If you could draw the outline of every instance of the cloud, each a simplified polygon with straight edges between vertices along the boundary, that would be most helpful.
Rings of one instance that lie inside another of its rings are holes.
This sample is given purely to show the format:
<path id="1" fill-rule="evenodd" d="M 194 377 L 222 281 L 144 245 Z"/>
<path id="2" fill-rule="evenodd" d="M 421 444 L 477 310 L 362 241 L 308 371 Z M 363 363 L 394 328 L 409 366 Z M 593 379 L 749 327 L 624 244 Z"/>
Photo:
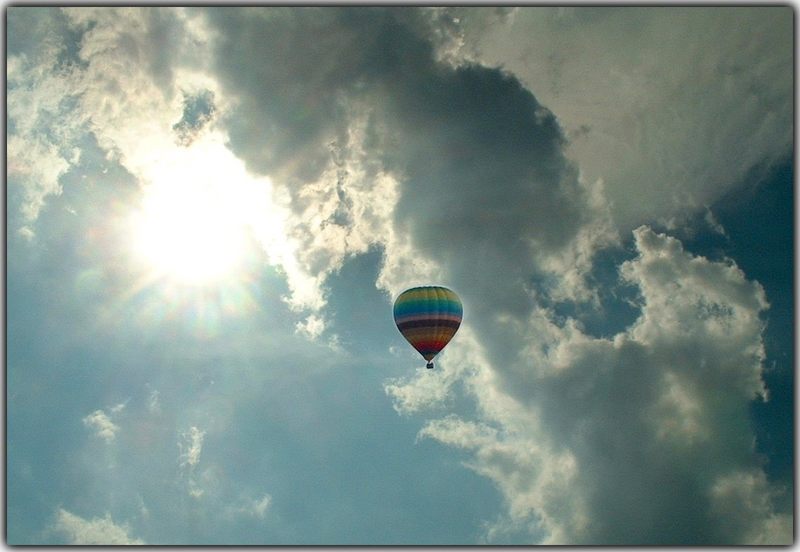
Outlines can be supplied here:
<path id="1" fill-rule="evenodd" d="M 305 320 L 297 323 L 295 327 L 297 332 L 304 334 L 313 339 L 319 337 L 324 329 L 325 325 L 324 319 L 316 315 L 309 315 Z"/>
<path id="2" fill-rule="evenodd" d="M 392 397 L 395 410 L 401 414 L 408 414 L 443 405 L 448 405 L 452 400 L 459 381 L 479 370 L 479 366 L 486 361 L 480 342 L 471 328 L 462 326 L 451 342 L 453 346 L 437 357 L 436 370 L 426 370 L 420 375 L 386 379 L 383 387 L 386 394 Z M 413 357 L 417 363 L 423 364 L 415 353 Z M 439 363 L 443 358 L 447 361 Z"/>
<path id="3" fill-rule="evenodd" d="M 15 127 L 10 143 L 20 178 L 35 168 L 48 173 L 24 181 L 23 224 L 34 221 L 46 196 L 59 193 L 58 179 L 75 161 L 74 152 L 79 150 L 88 132 L 110 160 L 118 162 L 132 174 L 143 191 L 181 175 L 188 180 L 199 175 L 186 173 L 185 160 L 202 152 L 208 165 L 202 177 L 233 182 L 233 193 L 249 194 L 244 222 L 267 253 L 269 262 L 281 268 L 287 279 L 292 294 L 287 298 L 295 310 L 318 310 L 324 303 L 322 286 L 325 274 L 317 270 L 330 247 L 312 247 L 305 234 L 296 237 L 297 229 L 285 223 L 285 190 L 272 190 L 267 180 L 253 177 L 228 150 L 226 129 L 217 122 L 227 118 L 240 99 L 222 91 L 217 76 L 207 70 L 207 49 L 218 33 L 207 24 L 205 11 L 189 9 L 116 9 L 66 8 L 59 12 L 58 28 L 81 37 L 71 53 L 75 62 L 60 68 L 58 51 L 28 67 L 23 56 L 12 64 L 16 94 L 9 115 L 28 122 L 32 112 L 59 130 L 57 141 L 38 127 Z M 368 245 L 361 235 L 344 236 L 326 222 L 331 204 L 325 203 L 310 189 L 306 191 L 309 224 L 318 231 L 312 241 L 338 243 L 345 238 L 362 252 Z M 74 157 L 56 156 L 55 143 Z M 316 190 L 325 196 L 327 180 Z M 20 230 L 24 236 L 32 236 L 30 227 Z M 30 87 L 37 92 L 33 95 L 26 93 Z"/>
<path id="4" fill-rule="evenodd" d="M 398 142 L 391 144 L 391 169 L 403 175 L 401 195 L 395 210 L 395 226 L 408 231 L 416 252 L 438 260 L 445 270 L 444 277 L 475 291 L 499 309 L 515 312 L 524 302 L 525 281 L 538 274 L 575 270 L 577 276 L 571 284 L 547 291 L 580 295 L 580 273 L 588 268 L 593 249 L 616 238 L 606 223 L 602 200 L 587 183 L 580 181 L 576 168 L 563 155 L 564 138 L 554 115 L 511 75 L 500 70 L 470 65 L 418 75 L 405 94 L 397 96 L 389 125 Z M 514 281 L 514 285 L 497 286 L 492 272 L 474 271 L 476 260 L 505 275 L 506 282 Z M 469 282 L 459 282 L 460 276 L 469 273 Z M 394 269 L 394 263 L 387 263 L 386 272 Z M 503 193 L 497 193 L 501 181 Z"/>
<path id="5" fill-rule="evenodd" d="M 529 532 L 530 538 L 550 543 L 635 544 L 752 544 L 763 541 L 766 527 L 785 530 L 774 539 L 791 540 L 788 517 L 775 511 L 775 489 L 767 482 L 756 455 L 749 411 L 751 401 L 764 396 L 762 324 L 758 314 L 768 307 L 762 286 L 747 279 L 732 261 L 713 261 L 687 253 L 678 240 L 642 227 L 634 232 L 638 256 L 620 266 L 621 276 L 640 290 L 641 315 L 628 329 L 606 340 L 584 335 L 573 321 L 559 323 L 547 309 L 534 309 L 526 326 L 529 332 L 516 342 L 521 353 L 508 366 L 482 361 L 479 349 L 474 371 L 464 371 L 464 381 L 476 401 L 479 415 L 476 421 L 451 416 L 429 422 L 419 434 L 471 452 L 467 465 L 495 482 L 507 500 L 508 516 L 488 531 L 495 538 L 510 527 Z M 415 388 L 423 388 L 419 378 L 407 386 L 390 390 L 402 407 L 426 406 L 425 400 L 414 400 Z M 735 521 L 737 516 L 748 520 L 747 526 Z M 471 345 L 462 341 L 460 350 Z"/>
<path id="6" fill-rule="evenodd" d="M 60 179 L 80 157 L 75 145 L 82 121 L 80 116 L 71 109 L 71 100 L 76 91 L 75 82 L 67 76 L 69 71 L 61 61 L 67 46 L 59 40 L 63 25 L 58 10 L 46 8 L 38 11 L 39 17 L 31 17 L 35 10 L 18 8 L 9 11 L 9 25 L 14 28 L 15 47 L 9 51 L 7 78 L 7 104 L 9 133 L 7 146 L 9 189 L 11 194 L 19 194 L 18 204 L 10 215 L 21 214 L 21 220 L 15 221 L 16 231 L 29 238 L 33 237 L 32 223 L 36 220 L 48 196 L 61 193 Z M 34 44 L 19 37 L 29 33 L 40 40 Z"/>
<path id="7" fill-rule="evenodd" d="M 114 523 L 108 512 L 103 518 L 94 518 L 87 520 L 61 508 L 57 512 L 55 522 L 50 529 L 64 537 L 64 544 L 73 545 L 142 545 L 146 543 L 129 535 L 130 530 L 126 525 L 121 526 Z"/>
<path id="8" fill-rule="evenodd" d="M 584 531 L 589 522 L 585 505 L 579 493 L 567 492 L 577 479 L 577 461 L 569 452 L 556 453 L 539 443 L 533 435 L 525 436 L 484 424 L 463 420 L 451 415 L 445 418 L 431 421 L 419 432 L 420 438 L 431 438 L 447 445 L 473 451 L 475 458 L 464 463 L 467 467 L 492 480 L 506 497 L 508 515 L 488 525 L 484 538 L 486 543 L 492 544 L 505 533 L 522 530 L 524 540 L 538 541 L 545 544 L 575 542 L 575 536 Z"/>
<path id="9" fill-rule="evenodd" d="M 110 408 L 111 413 L 115 414 L 120 412 L 126 408 L 127 404 L 128 401 L 126 401 L 122 403 L 119 403 Z"/>
<path id="10" fill-rule="evenodd" d="M 703 209 L 732 189 L 745 184 L 791 152 L 793 136 L 792 20 L 790 7 L 715 7 L 686 10 L 652 7 L 615 9 L 576 7 L 522 7 L 500 14 L 492 9 L 450 8 L 452 42 L 461 44 L 460 57 L 501 66 L 517 75 L 557 116 L 571 139 L 568 152 L 588 181 L 603 179 L 616 223 L 624 233 L 649 220 L 683 217 L 690 211 Z"/>
<path id="11" fill-rule="evenodd" d="M 95 8 L 88 7 L 38 10 L 41 17 L 30 18 L 31 9 L 23 7 L 9 11 L 10 22 L 18 36 L 28 29 L 39 41 L 29 41 L 18 37 L 9 59 L 9 175 L 18 177 L 23 196 L 20 207 L 25 224 L 34 222 L 46 198 L 61 191 L 59 178 L 78 161 L 83 142 L 90 134 L 110 158 L 118 158 L 129 171 L 146 181 L 153 176 L 146 170 L 174 145 L 174 128 L 183 142 L 190 141 L 209 121 L 214 113 L 226 107 L 225 101 L 214 101 L 214 81 L 202 72 L 202 44 L 205 39 L 202 25 L 193 20 L 190 10 L 177 9 Z"/>
<path id="12" fill-rule="evenodd" d="M 65 8 L 64 12 L 71 28 L 82 35 L 78 54 L 81 64 L 72 71 L 71 78 L 77 80 L 80 92 L 78 110 L 87 120 L 101 148 L 114 154 L 134 175 L 147 181 L 151 175 L 147 171 L 159 162 L 162 152 L 175 147 L 172 126 L 183 118 L 184 104 L 174 85 L 177 80 L 189 93 L 207 84 L 203 78 L 192 78 L 191 34 L 182 31 L 182 14 L 181 10 L 103 9 Z"/>
<path id="13" fill-rule="evenodd" d="M 228 515 L 233 516 L 243 516 L 258 519 L 265 519 L 267 511 L 272 506 L 272 496 L 269 494 L 264 494 L 258 498 L 248 497 L 243 497 L 234 505 L 227 508 Z"/>
<path id="14" fill-rule="evenodd" d="M 152 414 L 157 415 L 161 413 L 160 392 L 155 389 L 150 391 L 147 402 L 147 410 Z"/>
<path id="15" fill-rule="evenodd" d="M 95 431 L 95 435 L 103 439 L 108 443 L 113 442 L 120 429 L 103 410 L 97 410 L 82 419 L 85 426 Z M 112 409 L 112 413 L 118 412 L 119 410 Z"/>
<path id="16" fill-rule="evenodd" d="M 229 145 L 251 170 L 268 175 L 276 182 L 275 200 L 290 209 L 283 230 L 288 239 L 278 257 L 293 291 L 289 301 L 298 309 L 319 310 L 324 304 L 324 280 L 349 257 L 377 245 L 387 250 L 385 275 L 409 272 L 402 251 L 409 251 L 415 265 L 412 278 L 433 277 L 426 259 L 451 254 L 437 245 L 443 235 L 458 241 L 453 251 L 478 243 L 498 242 L 483 254 L 506 269 L 518 271 L 520 257 L 533 266 L 530 271 L 565 273 L 569 276 L 551 292 L 566 296 L 591 297 L 581 281 L 595 246 L 615 239 L 607 223 L 607 208 L 595 185 L 580 181 L 576 168 L 562 155 L 565 139 L 555 118 L 514 76 L 500 70 L 471 65 L 454 67 L 440 61 L 430 37 L 433 22 L 424 10 L 359 9 L 243 10 L 66 10 L 66 27 L 81 35 L 78 61 L 55 81 L 78 108 L 69 110 L 76 121 L 67 128 L 91 127 L 101 147 L 114 154 L 145 186 L 159 176 L 152 171 L 174 147 L 174 132 L 214 125 L 229 137 Z M 300 40 L 287 56 L 281 44 L 335 27 L 324 44 Z M 381 277 L 381 283 L 396 293 L 398 278 Z M 257 64 L 227 62 L 250 59 L 253 54 L 263 60 Z M 481 293 L 498 293 L 496 287 L 482 285 Z M 495 182 L 503 182 L 505 193 L 494 193 Z M 216 54 L 209 57 L 198 54 L 207 46 Z M 509 304 L 518 304 L 520 296 L 502 298 Z M 313 73 L 304 62 L 316 58 Z M 202 72 L 207 64 L 215 76 Z M 243 32 L 228 32 L 232 25 Z"/>
<path id="17" fill-rule="evenodd" d="M 793 520 L 791 515 L 774 513 L 772 501 L 776 492 L 768 482 L 763 472 L 759 470 L 742 470 L 718 479 L 711 490 L 712 508 L 724 525 L 724 530 L 731 535 L 731 542 L 743 542 L 754 545 L 793 545 Z"/>
<path id="18" fill-rule="evenodd" d="M 630 122 L 619 105 L 610 123 L 565 113 L 551 90 L 546 106 L 536 94 L 538 80 L 523 81 L 510 71 L 455 59 L 450 39 L 433 40 L 429 33 L 436 11 L 346 10 L 248 13 L 216 10 L 209 21 L 222 38 L 215 45 L 221 86 L 247 118 L 225 120 L 234 151 L 288 192 L 292 236 L 305 246 L 297 258 L 304 272 L 319 277 L 318 284 L 364 247 L 347 241 L 363 227 L 374 229 L 366 240 L 382 248 L 384 257 L 377 284 L 391 295 L 420 280 L 446 282 L 462 295 L 469 316 L 458 350 L 470 353 L 441 359 L 439 372 L 386 383 L 399 412 L 411 412 L 448 402 L 460 384 L 476 399 L 480 422 L 458 419 L 429 424 L 420 434 L 474 452 L 470 466 L 496 483 L 508 501 L 511 526 L 528 528 L 531 538 L 568 543 L 722 543 L 732 536 L 716 531 L 710 489 L 732 469 L 756 469 L 748 410 L 751 401 L 764 395 L 760 312 L 768 307 L 763 290 L 731 262 L 714 262 L 685 253 L 679 241 L 641 227 L 633 233 L 639 257 L 621 266 L 622 283 L 639 288 L 641 313 L 636 323 L 610 339 L 586 335 L 579 320 L 554 315 L 556 306 L 598 302 L 588 276 L 599 252 L 618 243 L 618 228 L 631 232 L 637 220 L 662 220 L 715 199 L 718 185 L 734 186 L 760 160 L 784 156 L 791 133 L 780 114 L 790 105 L 779 81 L 765 93 L 774 100 L 773 132 L 758 133 L 757 149 L 728 166 L 703 166 L 706 154 L 684 142 L 685 133 L 709 134 L 721 114 L 674 117 L 680 106 L 659 90 L 650 103 L 633 104 L 641 118 Z M 722 150 L 741 151 L 740 137 L 754 129 L 752 115 L 765 109 L 759 99 L 714 142 Z M 628 125 L 636 135 L 609 143 L 620 150 L 582 153 L 581 144 L 597 133 L 618 134 Z M 679 83 L 698 80 L 696 73 L 675 75 L 686 106 L 708 93 L 703 84 L 684 90 Z M 621 37 L 609 29 L 644 17 L 645 28 L 654 21 L 638 12 L 626 20 L 599 18 L 602 36 Z M 743 97 L 719 84 L 722 68 L 711 80 L 731 110 Z M 305 43 L 294 37 L 320 33 L 323 28 L 331 31 L 326 42 Z M 264 60 L 257 68 L 226 61 L 245 58 L 245 50 Z M 383 204 L 385 212 L 355 211 L 356 198 L 366 204 Z M 656 147 L 654 133 L 669 129 L 666 153 Z M 755 29 L 731 40 L 750 45 Z M 577 34 L 583 29 L 568 20 L 556 23 Z M 304 62 L 310 58 L 323 70 L 312 75 Z M 723 68 L 715 48 L 707 60 Z M 691 466 L 717 466 L 698 475 Z M 379 197 L 377 183 L 393 192 Z M 616 103 L 620 94 L 604 91 Z M 571 104 L 584 105 L 565 93 Z"/>
<path id="19" fill-rule="evenodd" d="M 101 9 L 57 9 L 36 37 L 72 32 L 71 48 L 47 45 L 36 60 L 28 49 L 9 49 L 9 175 L 16 182 L 23 236 L 33 236 L 33 222 L 81 158 L 80 139 L 91 133 L 103 152 L 129 170 L 143 190 L 170 172 L 163 169 L 206 144 L 244 181 L 261 183 L 252 201 L 253 236 L 286 282 L 288 333 L 260 326 L 248 335 L 214 340 L 176 354 L 185 362 L 246 349 L 234 371 L 199 373 L 191 390 L 214 402 L 196 402 L 197 426 L 172 419 L 180 406 L 166 374 L 142 404 L 161 419 L 140 421 L 135 443 L 162 443 L 160 481 L 175 476 L 174 431 L 178 428 L 178 472 L 192 497 L 190 514 L 211 512 L 218 501 L 239 515 L 265 520 L 273 496 L 230 492 L 223 458 L 203 449 L 206 434 L 222 435 L 242 402 L 259 388 L 235 379 L 269 366 L 329 366 L 324 354 L 262 360 L 261 346 L 288 348 L 291 330 L 318 340 L 335 318 L 327 309 L 332 279 L 351 257 L 378 250 L 382 255 L 375 285 L 388 300 L 408 286 L 434 280 L 460 292 L 467 312 L 461 330 L 433 370 L 383 382 L 396 410 L 403 415 L 434 413 L 418 434 L 464 454 L 466 466 L 496 484 L 505 502 L 505 513 L 487 527 L 485 539 L 559 543 L 712 544 L 790 539 L 791 519 L 773 507 L 780 492 L 766 479 L 755 457 L 748 406 L 767 394 L 762 379 L 764 290 L 729 260 L 713 261 L 689 254 L 680 242 L 639 223 L 672 220 L 678 229 L 685 208 L 702 208 L 753 170 L 785 154 L 791 141 L 790 25 L 742 12 L 700 12 L 696 21 L 636 10 L 478 10 L 369 8 Z M 592 336 L 574 310 L 598 308 L 600 282 L 591 273 L 621 238 L 633 238 L 636 257 L 621 264 L 619 284 L 637 290 L 635 322 L 608 337 Z M 120 433 L 111 413 L 95 410 L 83 424 L 109 443 Z M 116 528 L 109 516 L 88 522 L 63 510 L 63 526 Z M 149 500 L 164 490 L 145 480 L 152 521 L 167 509 Z M 180 328 L 157 299 L 159 322 Z M 129 460 L 144 474 L 151 459 L 132 455 Z M 516 59 L 520 35 L 532 46 Z M 274 368 L 257 381 L 282 381 Z M 676 28 L 686 29 L 686 40 L 674 44 Z"/>
<path id="20" fill-rule="evenodd" d="M 181 469 L 181 478 L 186 477 L 187 492 L 194 498 L 200 498 L 205 494 L 207 485 L 214 482 L 214 473 L 213 466 L 207 469 L 200 474 L 199 480 L 195 476 L 201 453 L 206 432 L 199 429 L 195 426 L 191 426 L 188 431 L 181 434 L 181 441 L 178 442 L 179 451 L 179 465 Z"/>
<path id="21" fill-rule="evenodd" d="M 182 467 L 187 466 L 191 469 L 198 464 L 202 450 L 203 442 L 206 433 L 195 426 L 191 426 L 189 430 L 181 435 L 182 441 L 179 441 L 178 446 L 180 451 L 179 462 Z"/>
<path id="22" fill-rule="evenodd" d="M 322 278 L 297 260 L 308 249 L 285 228 L 281 192 L 274 195 L 267 179 L 254 179 L 226 147 L 227 136 L 215 122 L 229 114 L 235 101 L 230 95 L 222 94 L 214 74 L 206 70 L 206 50 L 214 35 L 200 10 L 185 9 L 85 8 L 52 10 L 52 21 L 35 27 L 44 37 L 59 33 L 70 34 L 70 40 L 55 43 L 46 48 L 29 45 L 33 53 L 19 52 L 9 61 L 9 166 L 16 195 L 12 202 L 21 215 L 16 232 L 30 240 L 35 234 L 32 226 L 47 198 L 61 193 L 61 177 L 76 167 L 86 141 L 96 142 L 108 161 L 123 165 L 143 192 L 177 178 L 189 182 L 197 179 L 232 182 L 232 202 L 247 194 L 244 221 L 266 252 L 269 262 L 280 267 L 290 284 L 292 305 L 299 310 L 320 308 L 323 303 Z M 105 188 L 112 188 L 118 182 L 98 175 L 94 178 Z M 195 158 L 190 164 L 201 169 L 202 175 L 186 170 L 186 158 Z M 20 18 L 23 10 L 11 10 Z"/>
<path id="23" fill-rule="evenodd" d="M 268 494 L 264 494 L 261 498 L 257 499 L 253 499 L 250 503 L 246 511 L 250 513 L 254 516 L 258 518 L 264 518 L 265 514 L 271 503 L 273 498 Z"/>
<path id="24" fill-rule="evenodd" d="M 347 257 L 367 251 L 371 245 L 387 243 L 391 238 L 391 219 L 398 181 L 377 162 L 366 144 L 371 140 L 373 102 L 364 100 L 360 88 L 370 89 L 376 67 L 360 43 L 375 39 L 375 29 L 359 25 L 362 17 L 392 25 L 394 21 L 380 10 L 273 9 L 269 10 L 216 10 L 208 13 L 208 25 L 213 31 L 214 65 L 222 93 L 233 107 L 219 121 L 230 137 L 230 148 L 245 160 L 249 169 L 269 176 L 287 210 L 286 236 L 293 245 L 292 257 L 284 265 L 292 292 L 289 302 L 296 308 L 318 310 L 325 304 L 324 279 L 340 268 Z M 328 37 L 322 42 L 298 39 L 310 35 Z M 243 40 L 231 40 L 231 31 L 235 28 Z M 247 62 L 254 55 L 263 61 L 255 65 Z M 306 65 L 309 58 L 318 60 L 312 66 Z M 240 60 L 234 65 L 225 60 Z"/>
<path id="25" fill-rule="evenodd" d="M 317 278 L 315 288 L 349 256 L 365 252 L 371 244 L 385 249 L 385 264 L 379 282 L 393 294 L 415 279 L 435 277 L 436 265 L 464 273 L 477 256 L 520 284 L 538 272 L 568 274 L 567 283 L 553 277 L 550 292 L 568 297 L 591 297 L 582 280 L 595 249 L 616 239 L 608 223 L 608 208 L 595 184 L 580 180 L 578 170 L 563 154 L 566 141 L 556 119 L 514 76 L 502 70 L 474 65 L 452 66 L 441 62 L 428 35 L 431 23 L 423 10 L 370 9 L 267 11 L 216 10 L 209 13 L 209 26 L 215 29 L 216 68 L 223 94 L 237 107 L 220 120 L 231 138 L 231 147 L 255 171 L 269 175 L 277 187 L 286 191 L 291 215 L 287 223 L 291 238 L 298 240 L 297 259 L 302 271 Z M 469 283 L 476 292 L 511 310 L 524 302 L 521 285 L 498 287 L 488 279 Z M 298 41 L 297 36 L 318 35 L 324 27 L 328 42 Z M 248 59 L 253 54 L 263 61 L 256 66 L 228 61 Z M 307 59 L 315 59 L 316 72 L 310 74 Z"/>
<path id="26" fill-rule="evenodd" d="M 8 146 L 9 166 L 9 176 L 24 183 L 24 197 L 21 209 L 23 220 L 27 223 L 34 221 L 37 217 L 48 195 L 61 193 L 59 178 L 68 170 L 69 162 L 61 156 L 56 146 L 37 139 L 25 140 L 16 135 L 9 138 Z M 28 233 L 31 228 L 24 226 Z"/>

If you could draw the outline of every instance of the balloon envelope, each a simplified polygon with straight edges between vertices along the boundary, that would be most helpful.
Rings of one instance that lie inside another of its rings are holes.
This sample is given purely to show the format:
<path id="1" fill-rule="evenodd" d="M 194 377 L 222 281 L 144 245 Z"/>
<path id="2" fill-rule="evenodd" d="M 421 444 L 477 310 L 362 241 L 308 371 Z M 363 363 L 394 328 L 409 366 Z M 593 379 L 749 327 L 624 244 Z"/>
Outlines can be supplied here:
<path id="1" fill-rule="evenodd" d="M 409 289 L 400 294 L 394 303 L 394 319 L 399 330 L 408 342 L 429 362 L 445 347 L 455 334 L 459 327 L 463 316 L 463 308 L 459 298 L 452 290 L 438 286 L 423 286 Z"/>

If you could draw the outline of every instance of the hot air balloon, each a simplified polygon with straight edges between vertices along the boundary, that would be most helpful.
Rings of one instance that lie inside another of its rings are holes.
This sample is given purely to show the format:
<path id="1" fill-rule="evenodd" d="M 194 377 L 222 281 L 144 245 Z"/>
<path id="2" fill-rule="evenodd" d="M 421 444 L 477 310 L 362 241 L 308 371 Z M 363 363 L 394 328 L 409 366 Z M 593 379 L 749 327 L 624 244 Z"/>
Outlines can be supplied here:
<path id="1" fill-rule="evenodd" d="M 400 294 L 394 304 L 394 320 L 400 332 L 405 338 L 428 362 L 426 368 L 433 369 L 432 359 L 445 347 L 455 334 L 462 320 L 463 310 L 459 297 L 451 290 L 441 286 L 424 286 L 409 289 Z"/>

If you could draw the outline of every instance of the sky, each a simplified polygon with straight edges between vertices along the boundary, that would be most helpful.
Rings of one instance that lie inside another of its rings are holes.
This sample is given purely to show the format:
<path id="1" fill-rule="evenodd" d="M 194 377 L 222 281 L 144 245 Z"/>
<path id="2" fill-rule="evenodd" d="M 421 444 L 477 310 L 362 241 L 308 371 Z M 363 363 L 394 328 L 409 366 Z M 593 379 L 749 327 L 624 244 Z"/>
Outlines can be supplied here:
<path id="1" fill-rule="evenodd" d="M 692 545 L 788 544 L 793 542 L 794 294 L 793 7 L 683 5 L 672 7 L 70 7 L 6 6 L 7 126 L 6 261 L 6 540 L 12 544 L 501 545 L 505 544 Z M 404 289 L 443 284 L 461 296 L 463 323 L 431 371 L 393 325 L 392 302 Z"/>

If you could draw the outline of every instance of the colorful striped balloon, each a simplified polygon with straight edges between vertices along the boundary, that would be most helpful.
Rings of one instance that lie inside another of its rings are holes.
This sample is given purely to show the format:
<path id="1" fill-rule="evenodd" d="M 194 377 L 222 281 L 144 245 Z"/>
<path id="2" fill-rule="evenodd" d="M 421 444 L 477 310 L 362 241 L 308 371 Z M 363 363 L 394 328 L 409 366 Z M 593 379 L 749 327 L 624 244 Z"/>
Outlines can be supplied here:
<path id="1" fill-rule="evenodd" d="M 445 347 L 455 334 L 459 327 L 463 316 L 463 308 L 459 298 L 452 290 L 438 286 L 423 286 L 409 289 L 400 294 L 394 303 L 394 319 L 399 330 L 408 342 L 428 361 L 427 368 L 433 368 L 432 359 Z"/>

